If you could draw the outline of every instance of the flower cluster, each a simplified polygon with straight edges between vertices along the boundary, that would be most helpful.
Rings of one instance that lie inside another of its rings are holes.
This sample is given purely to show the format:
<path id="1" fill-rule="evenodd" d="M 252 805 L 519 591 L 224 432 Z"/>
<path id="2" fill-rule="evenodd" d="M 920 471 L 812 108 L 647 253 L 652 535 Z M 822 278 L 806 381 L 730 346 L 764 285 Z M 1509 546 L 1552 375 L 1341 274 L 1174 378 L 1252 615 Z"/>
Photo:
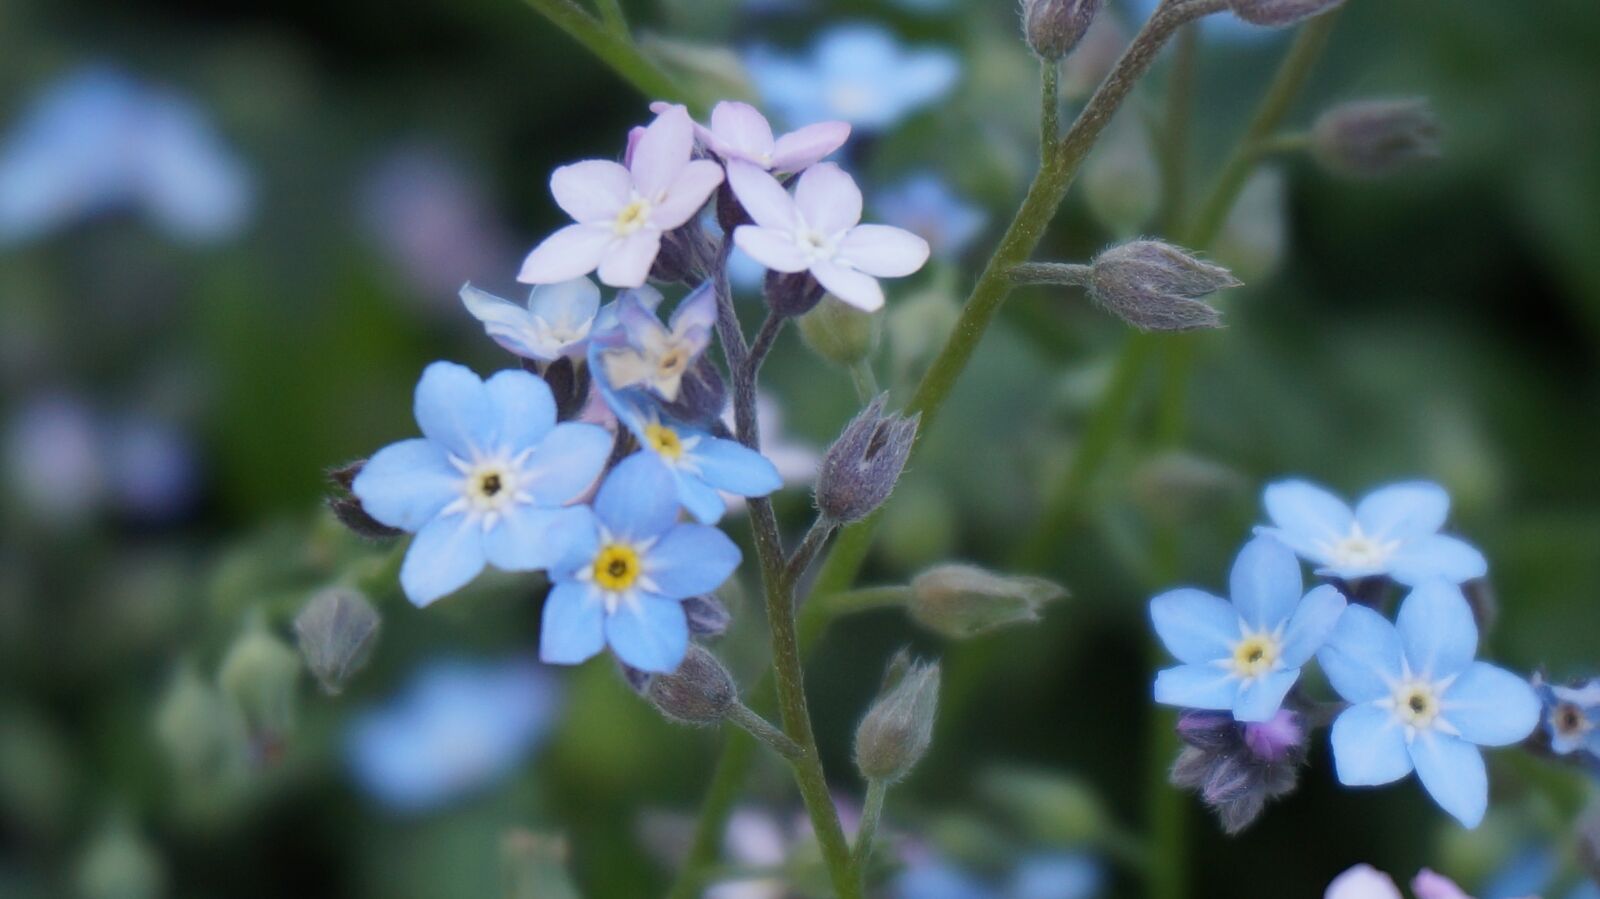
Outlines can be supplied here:
<path id="1" fill-rule="evenodd" d="M 1299 758 L 1308 703 L 1296 688 L 1305 666 L 1315 660 L 1343 703 L 1321 705 L 1332 713 L 1331 742 L 1338 779 L 1347 786 L 1372 786 L 1395 782 L 1414 771 L 1435 802 L 1469 828 L 1478 825 L 1488 805 L 1487 774 L 1479 747 L 1509 746 L 1526 739 L 1540 722 L 1540 699 L 1526 679 L 1476 659 L 1480 628 L 1461 584 L 1487 573 L 1482 553 L 1457 538 L 1439 534 L 1449 511 L 1449 495 L 1432 483 L 1403 483 L 1380 488 L 1353 509 L 1323 489 L 1299 480 L 1269 485 L 1263 498 L 1272 526 L 1259 528 L 1233 564 L 1229 601 L 1188 587 L 1152 599 L 1150 610 L 1157 636 L 1182 664 L 1157 675 L 1155 700 L 1187 709 L 1226 714 L 1247 732 L 1265 722 L 1281 722 Z M 1192 745 L 1175 776 L 1183 784 L 1199 787 L 1226 820 L 1235 821 L 1241 800 L 1254 816 L 1262 801 L 1292 789 L 1293 779 L 1257 777 L 1259 789 L 1243 779 L 1176 775 L 1215 769 L 1246 753 L 1237 743 L 1185 738 Z M 1390 584 L 1409 587 L 1392 622 L 1381 610 Z M 1303 593 L 1301 560 L 1311 563 L 1323 583 Z M 1591 720 L 1581 712 L 1561 745 L 1572 752 L 1582 723 Z"/>

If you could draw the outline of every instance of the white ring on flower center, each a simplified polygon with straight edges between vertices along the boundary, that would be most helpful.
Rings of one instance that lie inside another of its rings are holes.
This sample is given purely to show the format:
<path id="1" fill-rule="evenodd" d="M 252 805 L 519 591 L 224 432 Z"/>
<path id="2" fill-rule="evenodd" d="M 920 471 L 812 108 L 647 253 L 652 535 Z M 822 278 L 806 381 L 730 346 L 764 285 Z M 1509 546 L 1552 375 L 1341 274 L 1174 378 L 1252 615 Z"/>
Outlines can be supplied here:
<path id="1" fill-rule="evenodd" d="M 618 236 L 628 236 L 639 230 L 649 222 L 652 205 L 646 198 L 636 196 L 629 203 L 619 210 L 613 225 L 613 231 Z"/>
<path id="2" fill-rule="evenodd" d="M 1397 722 L 1404 728 L 1407 743 L 1413 742 L 1419 733 L 1433 731 L 1458 737 L 1459 732 L 1445 715 L 1449 707 L 1445 697 L 1448 688 L 1455 680 L 1454 676 L 1437 680 L 1413 674 L 1407 662 L 1403 665 L 1402 676 L 1390 683 L 1391 695 L 1376 701 L 1376 705 L 1389 711 Z"/>
<path id="3" fill-rule="evenodd" d="M 1401 540 L 1382 540 L 1375 536 L 1366 534 L 1359 523 L 1352 523 L 1350 532 L 1335 541 L 1324 541 L 1321 548 L 1333 566 L 1343 568 L 1368 569 L 1378 569 L 1385 565 L 1394 552 L 1400 548 Z"/>
<path id="4" fill-rule="evenodd" d="M 1264 675 L 1280 670 L 1283 666 L 1281 658 L 1283 645 L 1282 636 L 1283 625 L 1273 630 L 1254 631 L 1241 621 L 1241 638 L 1231 644 L 1229 657 L 1217 661 L 1219 665 L 1229 670 L 1234 677 L 1247 682 Z"/>
<path id="5" fill-rule="evenodd" d="M 649 551 L 659 539 L 654 537 L 643 540 L 631 541 L 619 538 L 602 525 L 600 526 L 595 556 L 576 570 L 576 579 L 588 586 L 592 596 L 602 602 L 607 615 L 614 614 L 620 606 L 626 605 L 631 609 L 638 609 L 640 591 L 659 592 L 659 587 L 650 576 L 652 566 Z M 595 562 L 608 552 L 614 553 L 619 547 L 631 555 L 631 562 L 638 567 L 628 579 L 628 587 L 624 590 L 610 590 L 598 583 L 595 574 Z"/>
<path id="6" fill-rule="evenodd" d="M 451 454 L 449 461 L 463 476 L 459 483 L 461 495 L 442 510 L 442 515 L 465 514 L 470 520 L 480 522 L 485 533 L 493 528 L 513 505 L 533 503 L 533 498 L 526 490 L 530 477 L 523 467 L 532 453 L 531 447 L 515 455 L 503 448 L 491 453 L 480 454 L 468 461 Z"/>

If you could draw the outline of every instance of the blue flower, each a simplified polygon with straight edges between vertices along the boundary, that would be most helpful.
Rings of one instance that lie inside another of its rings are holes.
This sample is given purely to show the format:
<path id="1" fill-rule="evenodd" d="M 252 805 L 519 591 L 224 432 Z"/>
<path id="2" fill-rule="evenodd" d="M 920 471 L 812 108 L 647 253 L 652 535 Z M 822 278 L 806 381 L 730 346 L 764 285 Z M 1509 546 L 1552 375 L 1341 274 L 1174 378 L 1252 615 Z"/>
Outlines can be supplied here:
<path id="1" fill-rule="evenodd" d="M 612 319 L 602 308 L 589 355 L 594 368 L 616 391 L 637 387 L 646 389 L 668 402 L 676 401 L 684 376 L 709 344 L 717 316 L 716 297 L 711 283 L 707 282 L 680 301 L 665 327 L 656 315 L 651 301 L 659 302 L 659 295 L 641 290 L 624 291 L 619 294 Z"/>
<path id="2" fill-rule="evenodd" d="M 1275 527 L 1261 527 L 1257 531 L 1272 534 L 1318 568 L 1317 573 L 1348 580 L 1384 575 L 1410 587 L 1437 578 L 1459 583 L 1486 575 L 1488 563 L 1478 550 L 1459 539 L 1438 533 L 1448 514 L 1451 499 L 1440 485 L 1420 481 L 1394 484 L 1372 491 L 1358 503 L 1354 511 L 1330 492 L 1305 481 L 1292 480 L 1269 484 L 1264 493 L 1265 508 Z"/>
<path id="3" fill-rule="evenodd" d="M 746 53 L 745 65 L 764 104 L 780 113 L 791 125 L 800 126 L 837 118 L 866 129 L 887 129 L 917 109 L 943 98 L 954 86 L 960 73 L 959 57 L 945 49 L 905 50 L 888 30 L 877 26 L 856 24 L 837 27 L 824 33 L 803 61 L 757 46 Z"/>
<path id="4" fill-rule="evenodd" d="M 1542 720 L 1552 750 L 1559 755 L 1584 754 L 1596 769 L 1600 771 L 1600 677 L 1568 686 L 1552 685 L 1536 677 L 1534 684 L 1544 708 Z"/>
<path id="5" fill-rule="evenodd" d="M 1091 856 L 1080 853 L 1049 852 L 1031 855 L 1018 862 L 1006 899 L 1088 899 L 1100 893 L 1105 879 L 1101 865 Z"/>
<path id="6" fill-rule="evenodd" d="M 581 356 L 599 309 L 600 290 L 589 278 L 581 277 L 569 281 L 534 286 L 524 307 L 467 284 L 461 288 L 460 297 L 470 314 L 484 324 L 487 334 L 509 352 L 521 357 L 543 361 L 552 361 L 563 356 Z"/>
<path id="7" fill-rule="evenodd" d="M 1159 638 L 1182 665 L 1158 673 L 1153 693 L 1157 702 L 1186 708 L 1229 711 L 1241 722 L 1266 722 L 1277 713 L 1287 692 L 1298 680 L 1301 668 L 1321 647 L 1347 605 L 1337 588 L 1325 584 L 1302 596 L 1301 570 L 1292 552 L 1272 538 L 1258 537 L 1246 545 L 1237 557 L 1230 576 L 1231 603 L 1198 589 L 1180 588 L 1153 598 L 1149 611 Z"/>
<path id="8" fill-rule="evenodd" d="M 567 534 L 587 520 L 583 509 L 562 508 L 593 485 L 609 455 L 613 439 L 602 427 L 575 423 L 556 424 L 554 399 L 544 382 L 523 370 L 501 371 L 485 382 L 464 366 L 436 361 L 425 370 L 415 393 L 415 416 L 424 436 L 385 446 L 365 464 L 351 488 L 368 514 L 385 525 L 416 533 L 399 573 L 403 589 L 412 602 L 422 607 L 472 581 L 487 563 L 503 570 L 522 571 L 548 568 L 564 556 Z"/>
<path id="9" fill-rule="evenodd" d="M 880 192 L 873 202 L 884 222 L 914 232 L 927 240 L 936 255 L 956 256 L 963 252 L 987 225 L 988 215 L 983 209 L 968 203 L 952 192 L 944 181 L 931 173 L 919 173 Z"/>
<path id="10" fill-rule="evenodd" d="M 708 526 L 678 523 L 679 502 L 673 477 L 655 453 L 637 453 L 620 462 L 603 481 L 585 520 L 572 528 L 572 549 L 562 564 L 550 568 L 554 585 L 544 607 L 540 657 L 550 664 L 579 664 L 609 645 L 624 663 L 647 672 L 672 672 L 686 653 L 688 631 L 682 600 L 718 589 L 739 565 L 740 551 L 724 533 Z"/>
<path id="11" fill-rule="evenodd" d="M 1458 587 L 1440 579 L 1418 585 L 1401 604 L 1395 625 L 1365 606 L 1350 606 L 1317 658 L 1334 689 L 1352 705 L 1334 721 L 1331 738 L 1339 780 L 1349 786 L 1381 785 L 1396 781 L 1415 770 L 1424 786 L 1440 806 L 1468 827 L 1476 827 L 1487 808 L 1487 772 L 1478 746 L 1505 746 L 1524 740 L 1539 723 L 1541 706 L 1533 689 L 1525 680 L 1497 667 L 1474 661 L 1479 634 L 1470 607 Z"/>
<path id="12" fill-rule="evenodd" d="M 548 731 L 559 706 L 559 694 L 553 679 L 530 661 L 521 659 L 495 663 L 454 661 L 432 663 L 414 675 L 401 694 L 386 705 L 357 714 L 346 733 L 345 753 L 352 775 L 363 790 L 388 807 L 411 812 L 429 810 L 489 785 L 515 770 Z"/>

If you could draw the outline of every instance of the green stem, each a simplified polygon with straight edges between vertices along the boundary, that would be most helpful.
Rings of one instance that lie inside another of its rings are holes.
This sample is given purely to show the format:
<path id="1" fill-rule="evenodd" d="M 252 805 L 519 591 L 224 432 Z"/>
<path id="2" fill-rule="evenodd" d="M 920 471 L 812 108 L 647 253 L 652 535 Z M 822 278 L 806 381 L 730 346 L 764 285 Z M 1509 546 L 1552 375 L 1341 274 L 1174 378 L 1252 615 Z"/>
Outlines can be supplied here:
<path id="1" fill-rule="evenodd" d="M 593 55 L 648 98 L 687 103 L 694 109 L 698 106 L 693 97 L 659 66 L 640 51 L 630 38 L 610 29 L 571 0 L 524 0 L 527 4 L 573 38 Z"/>
<path id="2" fill-rule="evenodd" d="M 618 0 L 596 0 L 596 5 L 600 13 L 601 20 L 614 34 L 624 37 L 629 37 L 630 31 L 625 15 Z"/>
<path id="3" fill-rule="evenodd" d="M 870 402 L 880 391 L 879 385 L 869 360 L 864 358 L 858 360 L 849 367 L 849 372 L 859 400 L 864 405 Z"/>
<path id="4" fill-rule="evenodd" d="M 1175 54 L 1167 82 L 1167 104 L 1160 135 L 1161 186 L 1162 190 L 1161 217 L 1165 233 L 1173 233 L 1186 214 L 1189 136 L 1194 102 L 1199 39 L 1199 27 L 1193 24 L 1183 27 L 1177 36 Z"/>
<path id="5" fill-rule="evenodd" d="M 863 812 L 854 850 L 854 863 L 864 892 L 867 871 L 869 866 L 873 841 L 880 822 L 888 784 L 879 778 L 868 780 Z"/>
<path id="6" fill-rule="evenodd" d="M 729 722 L 739 727 L 789 761 L 794 762 L 804 754 L 804 750 L 781 731 L 761 716 L 742 703 L 736 701 L 725 716 Z"/>

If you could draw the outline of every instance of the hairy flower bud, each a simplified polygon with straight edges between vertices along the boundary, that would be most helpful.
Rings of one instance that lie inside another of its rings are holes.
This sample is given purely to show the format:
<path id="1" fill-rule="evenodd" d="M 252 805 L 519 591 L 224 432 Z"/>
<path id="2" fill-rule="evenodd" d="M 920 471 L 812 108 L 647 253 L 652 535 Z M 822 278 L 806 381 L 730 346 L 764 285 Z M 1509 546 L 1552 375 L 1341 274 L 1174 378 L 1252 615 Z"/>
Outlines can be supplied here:
<path id="1" fill-rule="evenodd" d="M 821 358 L 842 367 L 851 366 L 867 358 L 877 346 L 880 335 L 881 316 L 862 311 L 832 296 L 825 296 L 818 305 L 798 319 L 799 330 L 805 345 Z"/>
<path id="2" fill-rule="evenodd" d="M 357 535 L 370 540 L 390 539 L 402 535 L 403 531 L 382 524 L 368 514 L 357 499 L 349 493 L 354 480 L 366 464 L 366 460 L 362 459 L 328 470 L 327 477 L 336 489 L 335 493 L 327 497 L 326 502 L 329 509 L 340 522 Z"/>
<path id="3" fill-rule="evenodd" d="M 1253 24 L 1274 27 L 1285 27 L 1332 10 L 1342 4 L 1345 0 L 1229 0 L 1229 8 L 1238 18 Z"/>
<path id="4" fill-rule="evenodd" d="M 886 393 L 878 396 L 849 423 L 825 454 L 821 464 L 815 493 L 819 511 L 841 525 L 862 519 L 879 507 L 890 495 L 906 463 L 915 440 L 920 414 L 908 418 L 883 412 L 888 398 Z"/>
<path id="5" fill-rule="evenodd" d="M 962 639 L 1001 627 L 1037 621 L 1041 605 L 1068 595 L 1063 587 L 1042 578 L 1001 576 L 975 566 L 956 564 L 944 564 L 925 571 L 912 580 L 908 610 L 912 618 L 927 628 L 948 637 Z"/>
<path id="6" fill-rule="evenodd" d="M 855 737 L 855 753 L 858 769 L 865 778 L 890 783 L 903 779 L 925 754 L 931 742 L 933 725 L 937 709 L 940 674 L 939 664 L 913 661 L 903 649 L 891 663 L 882 691 L 858 727 Z"/>
<path id="7" fill-rule="evenodd" d="M 791 317 L 804 315 L 818 304 L 825 294 L 825 290 L 809 271 L 789 273 L 768 270 L 764 282 L 764 295 L 769 308 L 777 315 Z"/>
<path id="8" fill-rule="evenodd" d="M 1421 162 L 1438 159 L 1441 154 L 1439 122 L 1426 98 L 1355 100 L 1333 107 L 1318 118 L 1312 129 L 1312 153 L 1319 163 L 1334 174 L 1357 179 L 1375 179 L 1393 175 Z"/>
<path id="9" fill-rule="evenodd" d="M 1023 28 L 1026 41 L 1031 50 L 1041 58 L 1052 63 L 1068 55 L 1078 44 L 1090 27 L 1102 5 L 1101 0 L 1024 0 L 1022 12 Z"/>
<path id="10" fill-rule="evenodd" d="M 1156 240 L 1139 240 L 1113 247 L 1103 252 L 1093 261 L 1089 275 L 1089 294 L 1096 303 L 1134 327 L 1148 331 L 1182 331 L 1220 327 L 1220 315 L 1215 309 L 1198 299 L 1222 289 L 1240 286 L 1240 282 L 1222 267 L 1204 262 L 1175 246 Z"/>
<path id="11" fill-rule="evenodd" d="M 529 360 L 524 360 L 524 369 L 531 369 L 545 381 L 555 401 L 558 421 L 564 422 L 576 419 L 582 412 L 589 400 L 593 377 L 587 365 L 568 356 L 563 356 L 542 367 L 542 372 Z"/>
<path id="12" fill-rule="evenodd" d="M 645 696 L 662 714 L 673 720 L 692 725 L 710 725 L 720 722 L 737 700 L 737 689 L 729 672 L 715 656 L 698 645 L 690 644 L 686 655 L 676 672 L 652 675 L 645 689 Z"/>
<path id="13" fill-rule="evenodd" d="M 709 267 L 716 251 L 698 218 L 691 218 L 687 223 L 662 235 L 660 248 L 649 273 L 650 280 L 667 283 L 688 283 L 698 280 Z"/>
<path id="14" fill-rule="evenodd" d="M 301 667 L 300 657 L 262 623 L 257 621 L 249 624 L 228 650 L 220 667 L 218 678 L 222 690 L 238 704 L 252 733 L 269 745 L 287 734 L 293 729 L 298 707 L 298 683 Z"/>
<path id="15" fill-rule="evenodd" d="M 725 633 L 731 622 L 731 613 L 718 597 L 709 594 L 691 597 L 683 601 L 682 605 L 687 619 L 689 633 L 694 636 L 703 637 L 717 637 Z"/>
<path id="16" fill-rule="evenodd" d="M 1297 787 L 1299 772 L 1307 753 L 1306 734 L 1299 714 L 1286 708 L 1269 721 L 1256 724 L 1238 724 L 1229 713 L 1190 711 L 1181 713 L 1176 730 L 1185 744 L 1169 776 L 1175 786 L 1196 791 L 1218 817 L 1228 834 L 1238 833 L 1255 820 L 1264 809 L 1267 802 L 1292 792 Z"/>
<path id="17" fill-rule="evenodd" d="M 328 695 L 338 695 L 351 676 L 365 666 L 381 628 L 381 619 L 367 598 L 353 589 L 335 587 L 320 592 L 303 607 L 294 620 L 297 643 L 306 665 Z"/>

